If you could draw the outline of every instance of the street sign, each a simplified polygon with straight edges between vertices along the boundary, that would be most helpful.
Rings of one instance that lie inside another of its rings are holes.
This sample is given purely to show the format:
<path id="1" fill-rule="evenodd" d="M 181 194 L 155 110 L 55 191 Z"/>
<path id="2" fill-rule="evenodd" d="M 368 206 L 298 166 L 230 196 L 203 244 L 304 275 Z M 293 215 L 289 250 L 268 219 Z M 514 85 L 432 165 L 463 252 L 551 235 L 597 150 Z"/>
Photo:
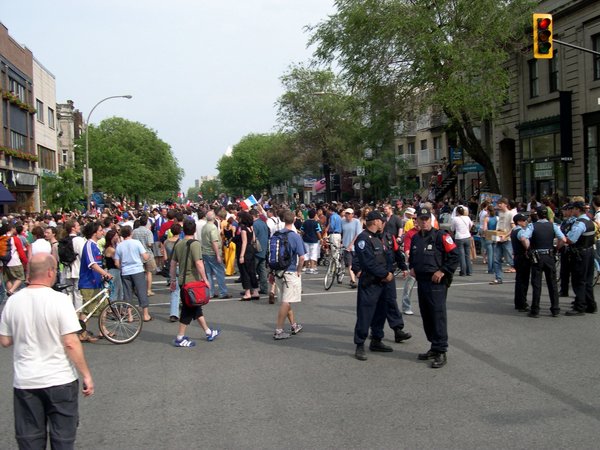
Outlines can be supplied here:
<path id="1" fill-rule="evenodd" d="M 365 176 L 366 172 L 365 167 L 363 166 L 357 166 L 356 168 L 356 172 L 357 176 Z"/>

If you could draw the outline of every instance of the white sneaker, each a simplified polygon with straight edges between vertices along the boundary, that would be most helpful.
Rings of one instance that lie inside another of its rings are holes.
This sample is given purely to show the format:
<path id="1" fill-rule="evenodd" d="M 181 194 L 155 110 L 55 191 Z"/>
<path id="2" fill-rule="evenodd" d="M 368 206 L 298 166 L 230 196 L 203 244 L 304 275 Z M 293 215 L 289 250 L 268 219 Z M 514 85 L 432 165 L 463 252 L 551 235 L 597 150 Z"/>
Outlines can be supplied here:
<path id="1" fill-rule="evenodd" d="M 291 334 L 294 335 L 298 334 L 303 328 L 303 327 L 300 323 L 296 323 L 291 326 Z"/>
<path id="2" fill-rule="evenodd" d="M 408 310 L 402 312 L 406 315 L 414 315 L 414 312 L 413 311 L 409 309 L 410 310 Z"/>

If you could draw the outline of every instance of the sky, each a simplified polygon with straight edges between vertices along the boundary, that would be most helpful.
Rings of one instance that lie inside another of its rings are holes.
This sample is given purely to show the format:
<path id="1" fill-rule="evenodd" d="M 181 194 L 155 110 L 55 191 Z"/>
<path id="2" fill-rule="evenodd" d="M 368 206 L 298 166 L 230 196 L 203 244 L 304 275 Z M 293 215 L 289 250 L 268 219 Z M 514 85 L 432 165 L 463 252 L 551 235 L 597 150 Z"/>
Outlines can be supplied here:
<path id="1" fill-rule="evenodd" d="M 308 61 L 315 49 L 307 47 L 309 36 L 303 27 L 318 24 L 335 11 L 332 0 L 20 0 L 1 0 L 0 19 L 14 40 L 30 49 L 37 60 L 55 76 L 57 103 L 72 99 L 85 118 L 93 106 L 103 98 L 114 95 L 132 95 L 133 99 L 115 99 L 104 102 L 93 113 L 89 121 L 95 125 L 104 119 L 115 116 L 142 123 L 157 132 L 158 137 L 170 145 L 174 155 L 185 172 L 180 188 L 186 191 L 202 176 L 217 175 L 216 164 L 225 151 L 249 133 L 267 133 L 277 130 L 275 103 L 283 91 L 279 78 L 294 64 Z"/>

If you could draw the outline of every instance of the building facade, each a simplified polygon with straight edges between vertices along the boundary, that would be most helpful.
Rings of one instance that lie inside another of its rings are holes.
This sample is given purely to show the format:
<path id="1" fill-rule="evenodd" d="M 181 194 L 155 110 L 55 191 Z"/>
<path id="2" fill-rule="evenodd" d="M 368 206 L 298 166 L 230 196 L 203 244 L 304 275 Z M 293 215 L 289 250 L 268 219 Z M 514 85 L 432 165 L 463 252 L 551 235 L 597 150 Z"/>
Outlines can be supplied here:
<path id="1" fill-rule="evenodd" d="M 535 194 L 538 198 L 551 196 L 560 201 L 569 196 L 585 195 L 587 199 L 599 192 L 600 160 L 598 141 L 600 137 L 600 57 L 581 50 L 554 43 L 554 57 L 548 60 L 534 59 L 531 39 L 530 46 L 514 56 L 507 64 L 511 77 L 508 101 L 493 124 L 495 164 L 503 194 L 524 200 Z M 600 51 L 600 2 L 593 0 L 550 0 L 541 2 L 536 12 L 553 13 L 553 34 L 555 39 L 584 48 Z"/>
<path id="2" fill-rule="evenodd" d="M 42 175 L 51 176 L 56 176 L 58 170 L 57 137 L 56 96 L 56 84 L 54 75 L 50 72 L 38 61 L 33 57 L 33 92 L 35 100 L 36 112 L 36 119 L 34 125 L 36 147 L 38 159 L 38 165 L 40 180 Z M 43 187 L 40 181 L 34 197 L 34 206 L 36 211 L 40 211 L 42 205 Z"/>
<path id="3" fill-rule="evenodd" d="M 9 191 L 14 195 L 16 202 L 0 205 L 3 212 L 16 211 L 35 211 L 35 193 L 37 189 L 37 154 L 35 140 L 34 124 L 36 111 L 33 90 L 33 56 L 31 51 L 19 44 L 10 37 L 7 28 L 0 22 L 0 83 L 1 95 L 0 122 L 2 126 L 0 130 L 0 179 Z"/>
<path id="4" fill-rule="evenodd" d="M 73 168 L 75 160 L 75 140 L 79 138 L 83 131 L 83 117 L 81 112 L 75 108 L 73 100 L 67 100 L 66 104 L 56 104 L 58 133 L 57 135 L 58 147 L 58 165 L 59 171 L 69 168 Z"/>

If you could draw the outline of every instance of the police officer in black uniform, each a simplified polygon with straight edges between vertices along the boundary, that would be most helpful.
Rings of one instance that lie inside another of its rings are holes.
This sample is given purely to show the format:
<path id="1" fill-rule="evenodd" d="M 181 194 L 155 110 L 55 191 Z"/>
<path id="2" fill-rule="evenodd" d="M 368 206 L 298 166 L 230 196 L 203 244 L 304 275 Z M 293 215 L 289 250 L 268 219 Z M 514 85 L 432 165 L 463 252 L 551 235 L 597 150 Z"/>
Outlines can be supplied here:
<path id="1" fill-rule="evenodd" d="M 417 220 L 421 230 L 412 238 L 409 262 L 411 273 L 417 280 L 419 305 L 425 333 L 431 345 L 430 351 L 418 355 L 418 359 L 423 360 L 433 359 L 431 368 L 441 368 L 447 363 L 446 355 L 448 344 L 446 305 L 447 290 L 451 283 L 453 275 L 459 263 L 459 252 L 450 235 L 444 231 L 432 228 L 431 210 L 426 207 L 420 207 L 417 212 Z"/>
<path id="2" fill-rule="evenodd" d="M 528 243 L 524 235 L 527 225 L 527 217 L 522 214 L 516 214 L 513 219 L 515 226 L 511 231 L 510 236 L 513 252 L 514 266 L 516 271 L 514 293 L 514 308 L 520 312 L 528 312 L 529 308 L 527 301 L 527 294 L 530 280 L 531 266 L 530 260 L 527 255 L 527 247 Z"/>
<path id="3" fill-rule="evenodd" d="M 548 221 L 548 212 L 546 207 L 537 208 L 538 221 L 525 231 L 525 244 L 528 249 L 531 261 L 531 283 L 533 288 L 531 309 L 528 316 L 534 318 L 539 317 L 540 302 L 542 285 L 542 272 L 545 276 L 551 305 L 550 310 L 552 317 L 558 317 L 560 311 L 559 298 L 556 275 L 556 265 L 554 241 L 557 238 L 557 248 L 559 248 L 565 243 L 565 236 L 557 225 Z"/>
<path id="4" fill-rule="evenodd" d="M 572 270 L 569 261 L 569 256 L 567 252 L 567 245 L 557 249 L 559 253 L 560 263 L 560 282 L 559 297 L 569 297 L 569 283 L 571 278 Z M 572 214 L 572 203 L 568 203 L 562 206 L 563 219 L 560 225 L 561 230 L 565 236 L 570 232 L 572 226 L 576 219 Z"/>
<path id="5" fill-rule="evenodd" d="M 569 263 L 573 266 L 578 268 L 572 272 L 572 286 L 575 293 L 575 298 L 572 309 L 566 312 L 566 316 L 580 316 L 586 313 L 595 313 L 597 309 L 593 288 L 595 227 L 592 221 L 585 213 L 585 206 L 583 202 L 573 202 L 573 215 L 577 218 L 567 236 Z"/>
<path id="6" fill-rule="evenodd" d="M 357 319 L 354 332 L 354 342 L 356 346 L 355 358 L 362 361 L 367 360 L 364 347 L 364 343 L 371 327 L 371 341 L 369 349 L 375 352 L 392 352 L 392 348 L 382 343 L 384 325 L 389 310 L 388 305 L 392 302 L 396 302 L 396 290 L 393 265 L 394 261 L 393 249 L 382 240 L 381 234 L 383 230 L 384 218 L 379 211 L 371 211 L 366 218 L 367 227 L 355 240 L 355 253 L 360 272 L 357 295 Z M 402 331 L 404 324 L 396 303 L 400 323 L 394 328 L 397 343 L 412 337 L 409 333 Z"/>

